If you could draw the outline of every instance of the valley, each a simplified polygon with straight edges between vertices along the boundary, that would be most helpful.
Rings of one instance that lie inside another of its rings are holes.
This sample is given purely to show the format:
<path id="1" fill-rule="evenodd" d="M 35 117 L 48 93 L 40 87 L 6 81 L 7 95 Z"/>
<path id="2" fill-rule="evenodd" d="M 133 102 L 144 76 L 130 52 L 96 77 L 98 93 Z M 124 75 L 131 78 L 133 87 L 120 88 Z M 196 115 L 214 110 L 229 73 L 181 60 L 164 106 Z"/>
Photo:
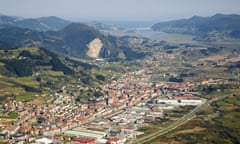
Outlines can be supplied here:
<path id="1" fill-rule="evenodd" d="M 1 27 L 0 39 L 0 107 L 0 143 L 33 143 L 45 138 L 53 142 L 68 143 L 81 143 L 88 141 L 99 143 L 151 143 L 155 144 L 166 143 L 214 143 L 218 142 L 235 143 L 239 142 L 239 125 L 238 121 L 239 115 L 239 88 L 240 72 L 239 65 L 240 43 L 239 38 L 219 35 L 214 35 L 214 40 L 202 39 L 195 35 L 188 35 L 180 33 L 168 33 L 137 28 L 130 31 L 103 30 L 99 31 L 83 24 L 73 23 L 59 30 L 39 32 L 32 30 L 5 26 Z M 11 35 L 15 32 L 21 32 L 16 35 Z"/>

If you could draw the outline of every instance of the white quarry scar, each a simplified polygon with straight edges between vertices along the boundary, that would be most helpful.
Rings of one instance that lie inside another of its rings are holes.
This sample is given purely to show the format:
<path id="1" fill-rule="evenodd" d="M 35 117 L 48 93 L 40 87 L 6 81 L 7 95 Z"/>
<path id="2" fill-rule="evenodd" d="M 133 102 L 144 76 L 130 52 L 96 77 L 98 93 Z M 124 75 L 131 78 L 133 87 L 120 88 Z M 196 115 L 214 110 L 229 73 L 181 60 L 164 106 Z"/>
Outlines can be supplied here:
<path id="1" fill-rule="evenodd" d="M 88 47 L 87 56 L 94 58 L 98 58 L 100 51 L 103 45 L 102 41 L 98 38 L 96 38 L 90 42 L 87 46 Z"/>

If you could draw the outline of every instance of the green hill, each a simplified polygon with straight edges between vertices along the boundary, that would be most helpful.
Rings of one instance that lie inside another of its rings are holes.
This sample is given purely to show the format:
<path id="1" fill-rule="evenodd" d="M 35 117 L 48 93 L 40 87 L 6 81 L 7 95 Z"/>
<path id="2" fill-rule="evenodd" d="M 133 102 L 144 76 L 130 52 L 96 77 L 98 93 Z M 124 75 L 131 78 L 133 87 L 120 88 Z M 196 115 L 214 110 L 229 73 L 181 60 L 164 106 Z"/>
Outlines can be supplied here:
<path id="1" fill-rule="evenodd" d="M 83 62 L 74 60 L 64 57 L 58 55 L 45 49 L 33 48 L 17 48 L 19 49 L 5 50 L 0 50 L 0 92 L 0 99 L 4 102 L 10 100 L 17 99 L 21 99 L 24 101 L 28 101 L 33 99 L 34 95 L 38 95 L 50 92 L 56 90 L 60 90 L 63 86 L 68 85 L 94 86 L 105 83 L 104 75 L 98 73 L 93 71 L 99 71 L 99 68 L 97 66 L 88 64 Z M 100 76 L 104 78 L 101 79 L 97 78 Z"/>
<path id="2" fill-rule="evenodd" d="M 40 32 L 24 28 L 16 27 L 9 25 L 4 24 L 0 24 L 0 49 L 5 50 L 11 49 L 19 47 L 42 47 L 60 54 L 65 55 L 81 58 L 90 58 L 87 56 L 88 46 L 92 40 L 96 39 L 100 39 L 102 46 L 98 55 L 100 57 L 110 59 L 117 59 L 120 53 L 125 53 L 127 59 L 137 59 L 141 58 L 145 56 L 145 54 L 136 52 L 138 51 L 133 52 L 132 46 L 128 46 L 129 41 L 124 41 L 120 38 L 115 37 L 111 36 L 106 36 L 102 34 L 97 30 L 92 27 L 83 24 L 77 23 L 73 23 L 58 31 L 54 31 Z"/>
<path id="3" fill-rule="evenodd" d="M 0 24 L 0 49 L 10 49 L 20 47 L 25 47 L 23 46 L 29 47 L 34 46 L 39 47 L 41 43 L 42 39 L 43 41 L 44 34 L 40 32 L 30 30 L 30 29 L 21 28 L 17 27 L 9 26 L 11 25 Z"/>
<path id="4" fill-rule="evenodd" d="M 70 47 L 72 49 L 67 50 L 68 54 L 78 57 L 80 56 L 82 57 L 86 57 L 86 51 L 88 50 L 87 45 L 88 44 L 93 40 L 96 38 L 98 38 L 102 41 L 103 45 L 103 48 L 101 49 L 106 49 L 110 50 L 110 44 L 107 38 L 107 37 L 102 34 L 97 30 L 92 27 L 83 24 L 77 23 L 73 23 L 71 24 L 59 31 L 59 32 L 63 37 L 64 45 L 65 43 L 66 47 Z M 101 57 L 108 57 L 110 54 L 107 53 L 102 50 Z"/>

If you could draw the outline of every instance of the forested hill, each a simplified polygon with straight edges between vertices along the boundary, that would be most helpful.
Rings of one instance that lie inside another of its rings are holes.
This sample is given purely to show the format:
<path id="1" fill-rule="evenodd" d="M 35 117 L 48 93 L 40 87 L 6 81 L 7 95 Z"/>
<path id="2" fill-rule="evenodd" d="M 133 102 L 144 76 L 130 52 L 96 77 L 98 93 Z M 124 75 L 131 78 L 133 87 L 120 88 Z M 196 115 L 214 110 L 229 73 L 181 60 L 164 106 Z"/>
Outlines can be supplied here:
<path id="1" fill-rule="evenodd" d="M 91 70 L 95 69 L 95 70 L 99 69 L 97 66 L 88 64 L 80 61 L 73 60 L 69 58 L 61 56 L 45 49 L 40 48 L 16 48 L 18 49 L 6 50 L 0 50 L 0 56 L 1 54 L 0 61 L 0 75 L 8 77 L 30 77 L 39 75 L 40 78 L 42 73 L 59 73 L 56 75 L 67 76 L 73 76 L 81 78 L 82 83 L 90 86 L 93 81 L 101 83 L 105 80 L 97 80 L 94 74 L 91 73 Z"/>
<path id="2" fill-rule="evenodd" d="M 87 45 L 93 40 L 97 38 L 101 40 L 103 44 L 103 48 L 107 49 L 110 48 L 109 43 L 107 37 L 102 34 L 97 30 L 89 26 L 79 23 L 74 23 L 69 25 L 58 31 L 53 31 L 41 32 L 35 31 L 25 28 L 16 27 L 11 25 L 1 24 L 0 25 L 0 49 L 9 49 L 19 47 L 43 47 L 61 54 L 73 56 L 82 58 L 86 57 L 86 52 L 88 49 Z M 101 57 L 107 57 L 103 51 Z"/>
<path id="3" fill-rule="evenodd" d="M 192 34 L 192 35 L 205 36 L 210 34 L 211 33 L 216 33 L 232 37 L 240 38 L 240 15 L 230 15 L 216 14 L 216 15 L 209 17 L 205 17 L 193 16 L 193 17 L 189 19 L 185 19 L 177 20 L 166 22 L 161 22 L 154 25 L 151 27 L 155 30 L 173 33 Z"/>
<path id="4" fill-rule="evenodd" d="M 134 59 L 139 58 L 139 55 L 144 58 L 144 54 L 137 52 L 133 52 L 132 47 L 128 46 L 126 42 L 120 45 L 118 42 L 120 40 L 122 40 L 112 36 L 107 36 L 103 34 L 98 30 L 97 30 L 92 27 L 79 23 L 73 23 L 68 25 L 62 29 L 57 31 L 49 31 L 43 32 L 36 31 L 26 28 L 17 27 L 12 25 L 6 24 L 0 24 L 0 49 L 5 50 L 21 47 L 42 47 L 60 54 L 65 55 L 81 58 L 87 58 L 91 57 L 87 54 L 90 48 L 94 52 L 96 56 L 94 58 L 98 57 L 110 59 L 115 58 L 121 53 L 126 53 L 126 58 Z M 134 55 L 129 55 L 129 53 L 134 53 Z M 126 48 L 122 49 L 123 44 Z M 116 38 L 118 41 L 115 41 Z"/>

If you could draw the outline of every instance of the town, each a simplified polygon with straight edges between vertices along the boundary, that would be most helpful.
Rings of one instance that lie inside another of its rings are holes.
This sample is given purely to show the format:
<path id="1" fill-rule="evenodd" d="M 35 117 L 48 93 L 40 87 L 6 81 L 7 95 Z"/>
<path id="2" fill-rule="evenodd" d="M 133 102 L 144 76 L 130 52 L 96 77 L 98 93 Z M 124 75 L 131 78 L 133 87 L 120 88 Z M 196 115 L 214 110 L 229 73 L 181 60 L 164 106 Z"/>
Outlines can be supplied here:
<path id="1" fill-rule="evenodd" d="M 76 143 L 123 143 L 136 139 L 137 136 L 145 133 L 137 131 L 143 124 L 159 119 L 165 119 L 164 111 L 167 109 L 174 109 L 175 107 L 189 105 L 196 106 L 203 103 L 204 99 L 200 98 L 196 93 L 192 92 L 194 85 L 189 83 L 151 82 L 150 79 L 152 72 L 145 69 L 139 71 L 126 73 L 121 77 L 115 80 L 112 80 L 111 83 L 103 86 L 101 91 L 105 93 L 105 95 L 101 97 L 90 99 L 88 103 L 80 104 L 76 103 L 75 98 L 66 94 L 67 88 L 63 86 L 61 93 L 56 93 L 51 96 L 51 102 L 45 105 L 37 105 L 14 101 L 11 103 L 5 104 L 2 111 L 13 111 L 18 113 L 19 117 L 10 123 L 3 119 L 1 119 L 1 126 L 3 130 L 0 138 L 7 139 L 9 143 L 35 143 L 55 143 L 63 141 L 68 141 L 75 144 Z"/>
<path id="2" fill-rule="evenodd" d="M 229 81 L 229 78 L 225 79 L 203 79 L 203 81 L 193 82 L 170 82 L 167 80 L 173 76 L 176 77 L 178 73 L 168 72 L 161 72 L 158 70 L 153 71 L 151 68 L 146 68 L 135 71 L 125 73 L 119 77 L 113 76 L 107 84 L 96 88 L 92 87 L 77 85 L 66 85 L 56 92 L 49 94 L 50 99 L 45 104 L 41 104 L 30 102 L 12 101 L 3 105 L 0 112 L 1 116 L 0 123 L 1 129 L 0 138 L 4 140 L 8 143 L 36 143 L 43 144 L 54 143 L 91 144 L 120 144 L 133 142 L 146 133 L 140 130 L 143 126 L 155 121 L 165 121 L 174 122 L 187 113 L 175 112 L 181 117 L 173 117 L 166 112 L 173 111 L 182 107 L 189 107 L 188 112 L 196 107 L 206 103 L 207 100 L 196 89 L 199 85 L 204 86 L 210 86 L 229 83 L 237 81 Z M 144 65 L 152 65 L 160 67 L 162 63 L 177 59 L 175 55 L 167 54 L 159 52 L 145 61 L 143 61 Z M 96 94 L 88 95 L 87 99 L 83 100 L 71 94 L 70 89 L 79 92 L 88 90 L 96 92 Z M 4 118 L 6 113 L 13 113 L 17 115 L 17 119 L 10 119 Z M 107 62 L 102 61 L 97 63 L 104 65 Z"/>

